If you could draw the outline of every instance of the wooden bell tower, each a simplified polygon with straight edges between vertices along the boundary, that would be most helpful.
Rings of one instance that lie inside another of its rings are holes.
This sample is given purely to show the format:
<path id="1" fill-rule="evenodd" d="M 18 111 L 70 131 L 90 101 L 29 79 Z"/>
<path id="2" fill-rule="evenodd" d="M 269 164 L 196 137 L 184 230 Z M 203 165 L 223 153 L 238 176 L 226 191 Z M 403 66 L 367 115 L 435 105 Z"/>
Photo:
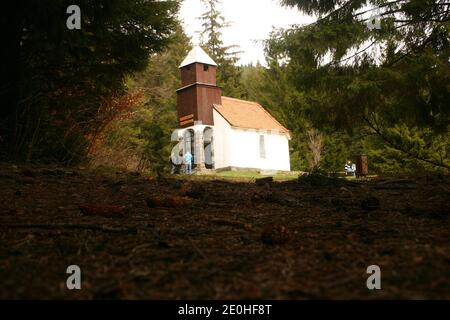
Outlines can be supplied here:
<path id="1" fill-rule="evenodd" d="M 217 64 L 206 54 L 204 50 L 197 46 L 192 49 L 180 66 L 181 74 L 182 86 L 177 92 L 178 128 L 186 128 L 194 125 L 194 122 L 201 121 L 203 125 L 214 125 L 213 114 L 213 104 L 221 105 L 221 88 L 217 86 L 216 78 L 217 70 Z"/>

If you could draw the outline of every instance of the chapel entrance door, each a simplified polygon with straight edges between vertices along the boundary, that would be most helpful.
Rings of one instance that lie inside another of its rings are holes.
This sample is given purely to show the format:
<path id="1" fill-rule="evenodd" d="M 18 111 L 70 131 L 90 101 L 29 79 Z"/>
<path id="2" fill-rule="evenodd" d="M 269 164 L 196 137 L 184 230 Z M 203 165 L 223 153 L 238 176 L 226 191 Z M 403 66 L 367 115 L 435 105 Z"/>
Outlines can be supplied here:
<path id="1" fill-rule="evenodd" d="M 188 151 L 192 154 L 193 158 L 192 163 L 194 169 L 196 166 L 195 138 L 195 134 L 194 130 L 190 129 L 185 131 L 184 136 L 185 145 L 184 146 L 184 153 L 185 155 Z"/>
<path id="2" fill-rule="evenodd" d="M 208 127 L 204 129 L 203 136 L 203 140 L 204 144 L 203 146 L 204 152 L 205 168 L 208 169 L 214 169 L 214 160 L 213 139 L 213 129 L 209 127 Z"/>

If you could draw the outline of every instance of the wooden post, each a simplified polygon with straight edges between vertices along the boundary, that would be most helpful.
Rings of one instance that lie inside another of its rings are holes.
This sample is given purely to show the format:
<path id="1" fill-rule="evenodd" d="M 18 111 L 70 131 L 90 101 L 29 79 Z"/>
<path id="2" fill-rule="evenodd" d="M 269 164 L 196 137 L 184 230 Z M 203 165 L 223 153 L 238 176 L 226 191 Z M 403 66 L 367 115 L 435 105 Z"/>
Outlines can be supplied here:
<path id="1" fill-rule="evenodd" d="M 369 172 L 368 167 L 368 156 L 366 155 L 359 155 L 356 160 L 356 175 L 359 176 L 367 176 Z"/>

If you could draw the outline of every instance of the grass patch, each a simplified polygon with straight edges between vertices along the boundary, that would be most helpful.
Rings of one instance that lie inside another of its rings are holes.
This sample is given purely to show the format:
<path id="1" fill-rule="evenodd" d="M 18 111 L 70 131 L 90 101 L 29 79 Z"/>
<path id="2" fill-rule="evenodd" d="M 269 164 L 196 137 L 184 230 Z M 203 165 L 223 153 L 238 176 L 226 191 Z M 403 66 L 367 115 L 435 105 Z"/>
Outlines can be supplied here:
<path id="1" fill-rule="evenodd" d="M 218 172 L 210 174 L 204 176 L 214 179 L 223 179 L 228 180 L 250 182 L 260 178 L 269 177 L 273 177 L 274 181 L 286 181 L 295 180 L 298 178 L 299 172 L 282 173 L 272 174 L 262 174 L 261 172 L 254 170 L 240 170 L 236 171 L 228 171 Z"/>

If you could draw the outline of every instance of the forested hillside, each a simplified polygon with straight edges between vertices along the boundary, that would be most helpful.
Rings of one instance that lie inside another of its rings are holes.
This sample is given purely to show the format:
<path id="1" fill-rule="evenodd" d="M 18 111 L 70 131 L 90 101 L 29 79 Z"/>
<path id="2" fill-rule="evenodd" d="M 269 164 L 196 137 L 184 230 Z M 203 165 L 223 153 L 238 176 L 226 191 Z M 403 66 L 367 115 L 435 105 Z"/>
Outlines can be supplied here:
<path id="1" fill-rule="evenodd" d="M 264 64 L 238 66 L 239 45 L 224 45 L 222 34 L 229 24 L 220 12 L 220 1 L 204 0 L 204 13 L 198 17 L 202 22 L 201 44 L 219 65 L 218 83 L 223 89 L 223 95 L 257 101 L 270 110 L 293 134 L 291 145 L 291 162 L 294 170 L 308 171 L 318 169 L 330 172 L 341 171 L 344 163 L 360 154 L 368 154 L 372 173 L 386 173 L 449 170 L 449 33 L 448 6 L 440 1 L 405 1 L 383 2 L 378 11 L 382 17 L 380 30 L 367 28 L 368 18 L 379 1 L 352 1 L 330 6 L 328 1 L 283 1 L 284 5 L 321 18 L 312 24 L 274 31 L 266 43 L 266 60 Z M 26 9 L 17 7 L 4 21 L 8 36 L 2 54 L 2 77 L 1 158 L 21 161 L 100 164 L 150 172 L 159 175 L 168 172 L 167 160 L 171 150 L 170 135 L 176 124 L 176 90 L 180 85 L 178 65 L 192 45 L 177 16 L 178 1 L 146 3 L 118 1 L 79 2 L 83 9 L 83 29 L 76 32 L 67 32 L 64 22 L 66 3 L 52 4 L 44 15 L 42 1 L 28 1 Z M 47 21 L 46 14 L 56 18 Z M 17 19 L 23 11 L 27 15 Z"/>

